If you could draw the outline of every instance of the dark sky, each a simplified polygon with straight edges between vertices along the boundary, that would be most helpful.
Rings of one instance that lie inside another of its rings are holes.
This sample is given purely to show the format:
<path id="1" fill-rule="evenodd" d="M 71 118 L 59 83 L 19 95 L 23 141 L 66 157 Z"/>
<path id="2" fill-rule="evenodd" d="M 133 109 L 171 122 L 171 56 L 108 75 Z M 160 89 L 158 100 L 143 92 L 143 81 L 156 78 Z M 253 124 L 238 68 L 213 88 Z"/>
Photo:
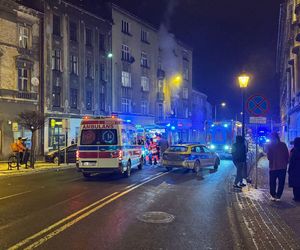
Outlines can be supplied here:
<path id="1" fill-rule="evenodd" d="M 176 5 L 170 20 L 170 29 L 179 38 L 194 48 L 193 87 L 207 94 L 210 102 L 214 105 L 224 101 L 228 103 L 228 110 L 222 110 L 222 115 L 232 119 L 235 113 L 241 111 L 241 94 L 235 77 L 243 70 L 252 74 L 252 77 L 248 91 L 248 96 L 257 93 L 265 95 L 271 101 L 271 113 L 273 118 L 279 118 L 279 87 L 276 81 L 275 69 L 277 34 L 280 0 L 253 0 L 249 1 L 235 0 L 169 0 L 118 0 L 118 4 L 134 12 L 138 15 L 157 25 L 165 18 L 168 4 Z"/>

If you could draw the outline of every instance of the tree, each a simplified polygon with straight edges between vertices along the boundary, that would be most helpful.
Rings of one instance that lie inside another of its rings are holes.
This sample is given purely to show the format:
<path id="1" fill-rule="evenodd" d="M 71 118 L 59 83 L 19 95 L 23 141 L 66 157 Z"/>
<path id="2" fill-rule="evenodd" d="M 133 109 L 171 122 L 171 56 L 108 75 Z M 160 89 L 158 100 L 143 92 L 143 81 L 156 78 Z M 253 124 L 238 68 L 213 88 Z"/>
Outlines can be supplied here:
<path id="1" fill-rule="evenodd" d="M 31 131 L 31 141 L 30 160 L 30 168 L 34 168 L 35 159 L 34 154 L 35 156 L 35 149 L 36 143 L 34 137 L 35 139 L 35 132 L 44 127 L 46 120 L 46 116 L 42 113 L 38 111 L 26 111 L 19 114 L 18 115 L 18 123 L 27 129 Z"/>

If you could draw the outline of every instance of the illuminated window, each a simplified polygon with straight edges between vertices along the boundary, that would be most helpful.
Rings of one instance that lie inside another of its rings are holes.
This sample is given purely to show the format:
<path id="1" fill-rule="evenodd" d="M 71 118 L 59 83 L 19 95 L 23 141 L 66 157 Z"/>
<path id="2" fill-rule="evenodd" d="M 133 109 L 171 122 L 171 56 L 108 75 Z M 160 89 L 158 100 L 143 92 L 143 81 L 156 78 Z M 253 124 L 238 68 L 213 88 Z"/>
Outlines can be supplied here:
<path id="1" fill-rule="evenodd" d="M 148 92 L 149 90 L 149 78 L 144 76 L 142 76 L 141 79 L 141 83 L 142 91 L 144 91 Z"/>
<path id="2" fill-rule="evenodd" d="M 29 28 L 22 26 L 20 26 L 19 29 L 19 46 L 26 49 L 29 47 Z"/>
<path id="3" fill-rule="evenodd" d="M 122 72 L 122 86 L 125 87 L 131 87 L 131 74 L 129 72 L 123 71 Z"/>
<path id="4" fill-rule="evenodd" d="M 25 68 L 19 68 L 18 71 L 18 87 L 19 91 L 30 91 L 30 85 L 29 87 L 30 81 L 30 74 L 29 69 Z"/>

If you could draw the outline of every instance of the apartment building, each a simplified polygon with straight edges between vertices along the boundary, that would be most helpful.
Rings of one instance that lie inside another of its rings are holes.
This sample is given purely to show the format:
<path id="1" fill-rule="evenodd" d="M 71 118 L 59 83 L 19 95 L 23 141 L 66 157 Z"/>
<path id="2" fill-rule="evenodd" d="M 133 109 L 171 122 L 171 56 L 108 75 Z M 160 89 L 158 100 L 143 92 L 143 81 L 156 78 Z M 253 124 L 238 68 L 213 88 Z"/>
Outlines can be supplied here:
<path id="1" fill-rule="evenodd" d="M 40 58 L 41 45 L 40 41 L 41 25 L 41 20 L 42 16 L 39 12 L 10 0 L 0 0 L 0 93 L 0 159 L 6 159 L 11 150 L 9 145 L 20 136 L 30 138 L 31 133 L 17 123 L 17 118 L 19 113 L 28 110 L 40 110 L 40 79 L 41 72 L 40 67 L 41 63 Z"/>

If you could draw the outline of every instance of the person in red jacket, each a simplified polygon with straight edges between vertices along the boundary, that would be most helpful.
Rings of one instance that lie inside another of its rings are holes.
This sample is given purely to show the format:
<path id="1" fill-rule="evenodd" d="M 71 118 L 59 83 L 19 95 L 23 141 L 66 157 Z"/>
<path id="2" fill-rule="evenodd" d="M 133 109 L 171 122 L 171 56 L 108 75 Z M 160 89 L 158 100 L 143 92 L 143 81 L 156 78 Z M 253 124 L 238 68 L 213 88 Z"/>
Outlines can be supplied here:
<path id="1" fill-rule="evenodd" d="M 279 134 L 275 132 L 271 134 L 271 142 L 267 149 L 267 155 L 269 162 L 269 180 L 271 199 L 273 201 L 279 201 L 282 195 L 284 188 L 287 169 L 287 167 L 289 159 L 289 152 L 287 147 L 285 143 L 280 141 Z M 278 188 L 277 185 L 277 178 L 278 180 Z"/>

